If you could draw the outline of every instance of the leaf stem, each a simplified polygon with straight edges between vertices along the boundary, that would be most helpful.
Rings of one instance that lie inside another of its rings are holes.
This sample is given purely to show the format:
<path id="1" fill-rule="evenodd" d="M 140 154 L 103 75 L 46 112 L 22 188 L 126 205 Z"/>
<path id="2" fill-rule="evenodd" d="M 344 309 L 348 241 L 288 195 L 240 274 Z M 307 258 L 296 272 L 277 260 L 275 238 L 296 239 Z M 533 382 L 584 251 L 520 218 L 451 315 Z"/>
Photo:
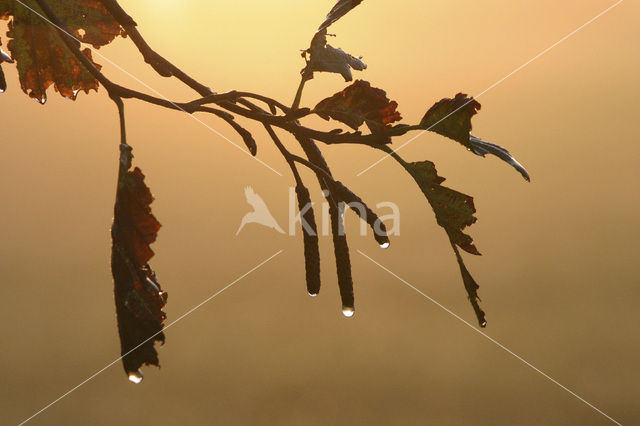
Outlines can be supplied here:
<path id="1" fill-rule="evenodd" d="M 302 75 L 301 80 L 297 89 L 295 97 L 293 103 L 291 107 L 291 110 L 295 110 L 294 111 L 298 109 L 301 102 L 301 99 L 304 88 L 307 81 L 311 79 L 311 77 L 307 71 L 305 71 Z"/>

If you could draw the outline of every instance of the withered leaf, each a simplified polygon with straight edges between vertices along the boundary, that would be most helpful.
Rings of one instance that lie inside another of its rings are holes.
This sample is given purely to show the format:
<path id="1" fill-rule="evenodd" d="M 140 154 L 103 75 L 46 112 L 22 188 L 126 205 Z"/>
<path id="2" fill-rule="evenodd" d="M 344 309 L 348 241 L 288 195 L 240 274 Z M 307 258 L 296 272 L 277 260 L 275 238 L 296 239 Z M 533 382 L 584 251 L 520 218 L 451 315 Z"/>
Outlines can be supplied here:
<path id="1" fill-rule="evenodd" d="M 325 20 L 318 29 L 318 31 L 326 30 L 328 27 L 341 18 L 361 3 L 364 0 L 339 0 L 330 11 L 327 16 Z"/>
<path id="2" fill-rule="evenodd" d="M 144 176 L 139 168 L 130 171 L 123 167 L 119 178 L 112 230 L 112 269 L 118 326 L 124 368 L 127 373 L 140 376 L 139 369 L 143 364 L 159 366 L 158 355 L 154 347 L 156 341 L 164 343 L 163 322 L 166 316 L 162 310 L 167 300 L 167 293 L 163 292 L 155 275 L 148 262 L 154 254 L 149 245 L 156 240 L 160 224 L 151 212 L 152 194 L 144 182 Z"/>
<path id="3" fill-rule="evenodd" d="M 480 307 L 477 291 L 479 287 L 467 269 L 458 248 L 459 247 L 471 254 L 480 255 L 470 236 L 461 231 L 476 222 L 474 214 L 476 212 L 472 197 L 466 195 L 441 185 L 446 180 L 438 175 L 434 164 L 429 161 L 406 163 L 396 152 L 392 156 L 408 171 L 419 186 L 435 213 L 438 224 L 445 229 L 456 257 L 470 302 L 474 310 L 480 326 L 485 327 L 487 323 L 485 318 L 485 314 Z"/>
<path id="4" fill-rule="evenodd" d="M 483 157 L 487 154 L 494 155 L 513 166 L 528 182 L 531 178 L 523 166 L 505 149 L 497 145 L 486 142 L 470 134 L 472 128 L 471 119 L 482 107 L 475 99 L 459 92 L 454 98 L 444 98 L 432 106 L 421 120 L 420 127 L 439 134 L 459 142 L 475 154 Z"/>
<path id="5" fill-rule="evenodd" d="M 435 212 L 437 223 L 444 228 L 454 243 L 464 250 L 471 254 L 480 255 L 470 236 L 461 231 L 476 222 L 477 218 L 474 215 L 476 211 L 472 197 L 441 185 L 446 179 L 438 176 L 434 163 L 427 161 L 420 161 L 422 162 L 405 163 L 405 167 L 417 183 Z"/>
<path id="6" fill-rule="evenodd" d="M 420 124 L 423 128 L 442 135 L 457 141 L 470 149 L 469 134 L 472 127 L 471 122 L 471 118 L 477 113 L 481 106 L 474 98 L 468 98 L 466 94 L 458 93 L 453 99 L 445 98 L 439 101 L 429 109 L 422 119 Z"/>
<path id="7" fill-rule="evenodd" d="M 313 72 L 328 72 L 341 74 L 346 81 L 353 81 L 351 69 L 359 70 L 363 70 L 368 67 L 362 60 L 347 53 L 339 48 L 335 48 L 327 43 L 327 30 L 323 29 L 315 34 L 311 43 L 311 47 L 303 53 L 304 57 L 309 53 L 309 58 L 306 66 L 301 73 L 313 79 Z"/>
<path id="8" fill-rule="evenodd" d="M 96 49 L 109 43 L 119 36 L 125 36 L 125 31 L 107 10 L 100 0 L 65 0 L 59 7 L 58 15 L 62 18 L 73 35 L 84 43 L 90 44 Z"/>
<path id="9" fill-rule="evenodd" d="M 328 72 L 341 74 L 346 81 L 353 81 L 351 69 L 360 70 L 364 70 L 367 66 L 362 60 L 347 53 L 339 48 L 335 48 L 327 43 L 327 28 L 346 14 L 363 1 L 361 0 L 339 0 L 334 6 L 328 14 L 325 20 L 318 29 L 311 42 L 311 47 L 303 52 L 303 56 L 307 62 L 306 67 L 302 70 L 303 78 L 308 79 L 313 78 L 314 72 Z M 307 61 L 307 54 L 310 56 Z"/>
<path id="10" fill-rule="evenodd" d="M 380 132 L 389 127 L 391 123 L 402 119 L 400 113 L 396 111 L 398 104 L 388 99 L 384 90 L 371 87 L 370 83 L 362 80 L 357 80 L 350 86 L 317 104 L 314 110 L 319 116 L 327 120 L 331 118 L 347 125 L 356 130 L 365 122 L 373 133 Z"/>
<path id="11" fill-rule="evenodd" d="M 74 100 L 80 90 L 87 92 L 98 89 L 98 82 L 80 63 L 67 48 L 57 32 L 55 27 L 43 19 L 44 14 L 34 0 L 24 0 L 25 6 L 13 0 L 0 0 L 0 19 L 10 20 L 7 36 L 11 39 L 8 43 L 8 47 L 17 63 L 20 82 L 23 91 L 43 104 L 46 100 L 46 90 L 52 85 L 62 96 Z M 74 37 L 97 48 L 109 43 L 117 36 L 123 34 L 121 27 L 108 13 L 100 1 L 94 0 L 67 0 L 58 2 L 50 2 L 51 6 Z M 82 51 L 91 59 L 90 48 Z"/>
<path id="12" fill-rule="evenodd" d="M 499 146 L 482 140 L 470 134 L 470 143 L 472 152 L 483 157 L 487 154 L 495 155 L 515 168 L 523 177 L 526 181 L 530 181 L 530 176 L 524 167 L 505 149 Z"/>

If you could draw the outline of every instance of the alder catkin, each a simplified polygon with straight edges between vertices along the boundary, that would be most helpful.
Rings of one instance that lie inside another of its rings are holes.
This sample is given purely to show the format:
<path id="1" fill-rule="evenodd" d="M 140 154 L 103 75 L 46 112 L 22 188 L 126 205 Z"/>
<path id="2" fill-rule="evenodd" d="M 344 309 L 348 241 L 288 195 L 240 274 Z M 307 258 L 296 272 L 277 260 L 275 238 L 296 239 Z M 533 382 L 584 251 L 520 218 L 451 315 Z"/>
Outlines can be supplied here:
<path id="1" fill-rule="evenodd" d="M 354 295 L 349 250 L 347 240 L 344 234 L 338 205 L 337 194 L 332 194 L 330 186 L 325 178 L 320 175 L 317 175 L 319 183 L 330 206 L 329 209 L 333 239 L 335 257 L 338 280 L 343 309 L 346 308 L 354 309 Z M 296 136 L 296 137 L 308 158 L 311 162 L 324 169 L 330 177 L 330 170 L 320 151 L 313 141 L 307 138 Z"/>
<path id="2" fill-rule="evenodd" d="M 305 265 L 307 290 L 310 295 L 316 295 L 319 293 L 321 284 L 320 275 L 320 265 L 319 242 L 314 212 L 311 206 L 311 201 L 309 192 L 307 188 L 297 184 L 296 189 L 299 210 L 302 214 L 301 215 L 304 247 Z M 309 231 L 304 224 L 306 223 L 311 228 Z"/>
<path id="3" fill-rule="evenodd" d="M 347 187 L 339 181 L 336 181 L 334 186 L 337 197 L 353 210 L 363 220 L 368 223 L 372 230 L 375 239 L 379 245 L 389 244 L 389 240 L 385 224 L 380 220 L 376 213 L 372 211 L 364 201 Z M 364 207 L 364 212 L 357 208 L 360 205 Z"/>
<path id="4" fill-rule="evenodd" d="M 330 215 L 334 247 L 334 251 L 338 278 L 338 282 L 343 308 L 354 308 L 354 295 L 349 250 L 346 236 L 342 230 L 342 221 L 338 207 L 330 193 L 327 197 L 330 203 L 329 211 Z"/>

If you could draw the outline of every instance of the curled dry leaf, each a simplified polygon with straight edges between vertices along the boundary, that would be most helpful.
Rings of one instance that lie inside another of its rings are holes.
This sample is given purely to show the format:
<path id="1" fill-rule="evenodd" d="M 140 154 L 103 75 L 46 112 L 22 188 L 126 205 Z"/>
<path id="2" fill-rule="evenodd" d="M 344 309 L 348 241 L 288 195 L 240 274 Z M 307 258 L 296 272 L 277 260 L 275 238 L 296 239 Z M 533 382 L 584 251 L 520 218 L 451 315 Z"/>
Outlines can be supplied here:
<path id="1" fill-rule="evenodd" d="M 64 97 L 74 100 L 81 89 L 87 93 L 98 88 L 98 83 L 93 77 L 68 50 L 54 26 L 37 14 L 45 16 L 34 0 L 23 0 L 27 7 L 13 0 L 0 0 L 0 19 L 9 20 L 8 47 L 17 63 L 20 82 L 23 91 L 41 103 L 46 102 L 46 90 L 53 84 L 55 89 Z M 100 1 L 94 0 L 67 0 L 58 2 L 50 2 L 51 6 L 66 25 L 66 29 L 76 38 L 97 48 L 107 44 L 119 35 L 123 34 L 121 27 L 108 13 Z M 87 48 L 82 52 L 91 59 L 91 51 Z"/>
<path id="2" fill-rule="evenodd" d="M 360 4 L 363 0 L 339 0 L 334 6 L 328 14 L 325 20 L 319 27 L 311 42 L 311 47 L 303 52 L 303 56 L 307 61 L 307 66 L 302 70 L 303 78 L 308 79 L 313 78 L 313 72 L 328 72 L 341 74 L 346 81 L 353 81 L 351 69 L 362 70 L 368 68 L 362 60 L 347 53 L 339 48 L 335 48 L 327 43 L 327 28 L 345 15 L 355 7 Z M 309 55 L 309 59 L 307 60 L 307 54 Z"/>
<path id="3" fill-rule="evenodd" d="M 318 31 L 322 31 L 327 29 L 328 27 L 341 18 L 361 3 L 364 0 L 339 0 L 330 11 L 327 16 L 325 20 L 318 29 Z"/>
<path id="4" fill-rule="evenodd" d="M 517 170 L 523 177 L 526 181 L 530 182 L 530 177 L 526 169 L 505 149 L 499 146 L 482 140 L 470 134 L 470 140 L 471 149 L 476 155 L 484 157 L 487 154 L 491 154 L 496 156 L 509 164 Z"/>
<path id="5" fill-rule="evenodd" d="M 432 106 L 421 120 L 420 127 L 439 134 L 459 142 L 475 154 L 483 157 L 487 154 L 495 155 L 512 166 L 528 181 L 530 180 L 528 172 L 507 150 L 497 145 L 486 142 L 470 134 L 472 128 L 471 119 L 482 107 L 475 99 L 459 92 L 454 98 L 444 98 Z"/>
<path id="6" fill-rule="evenodd" d="M 327 43 L 327 30 L 325 29 L 316 33 L 311 43 L 311 47 L 303 53 L 304 58 L 308 53 L 309 55 L 306 66 L 301 73 L 309 78 L 313 78 L 313 72 L 328 72 L 341 74 L 346 81 L 353 81 L 351 69 L 362 70 L 368 68 L 362 60 L 347 53 L 339 48 L 335 48 Z"/>
<path id="7" fill-rule="evenodd" d="M 370 83 L 362 80 L 357 80 L 350 86 L 317 104 L 314 110 L 319 116 L 327 120 L 331 118 L 347 125 L 356 130 L 365 122 L 373 134 L 389 128 L 391 123 L 401 120 L 401 116 L 397 109 L 397 103 L 388 99 L 384 90 L 371 87 Z"/>
<path id="8" fill-rule="evenodd" d="M 159 366 L 158 355 L 154 347 L 155 341 L 164 342 L 163 323 L 166 316 L 162 310 L 167 300 L 167 293 L 163 292 L 148 262 L 154 254 L 150 247 L 157 237 L 157 233 L 161 225 L 153 215 L 150 206 L 154 198 L 144 182 L 144 176 L 139 168 L 128 172 L 124 167 L 119 178 L 112 231 L 112 268 L 117 317 L 125 372 L 141 377 L 138 370 L 143 364 Z"/>

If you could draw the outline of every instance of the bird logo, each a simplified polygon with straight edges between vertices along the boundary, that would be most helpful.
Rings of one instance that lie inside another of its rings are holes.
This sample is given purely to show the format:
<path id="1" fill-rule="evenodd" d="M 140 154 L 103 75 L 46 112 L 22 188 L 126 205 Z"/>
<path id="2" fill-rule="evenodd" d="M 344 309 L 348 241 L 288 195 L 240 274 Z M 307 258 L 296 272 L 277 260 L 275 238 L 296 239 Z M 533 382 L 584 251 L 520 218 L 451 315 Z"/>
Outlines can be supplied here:
<path id="1" fill-rule="evenodd" d="M 250 223 L 257 223 L 273 229 L 282 234 L 285 233 L 272 215 L 263 199 L 254 191 L 252 187 L 245 187 L 245 196 L 249 205 L 253 207 L 253 211 L 246 214 L 242 219 L 240 226 L 236 233 L 236 237 L 240 232 L 244 226 Z"/>

